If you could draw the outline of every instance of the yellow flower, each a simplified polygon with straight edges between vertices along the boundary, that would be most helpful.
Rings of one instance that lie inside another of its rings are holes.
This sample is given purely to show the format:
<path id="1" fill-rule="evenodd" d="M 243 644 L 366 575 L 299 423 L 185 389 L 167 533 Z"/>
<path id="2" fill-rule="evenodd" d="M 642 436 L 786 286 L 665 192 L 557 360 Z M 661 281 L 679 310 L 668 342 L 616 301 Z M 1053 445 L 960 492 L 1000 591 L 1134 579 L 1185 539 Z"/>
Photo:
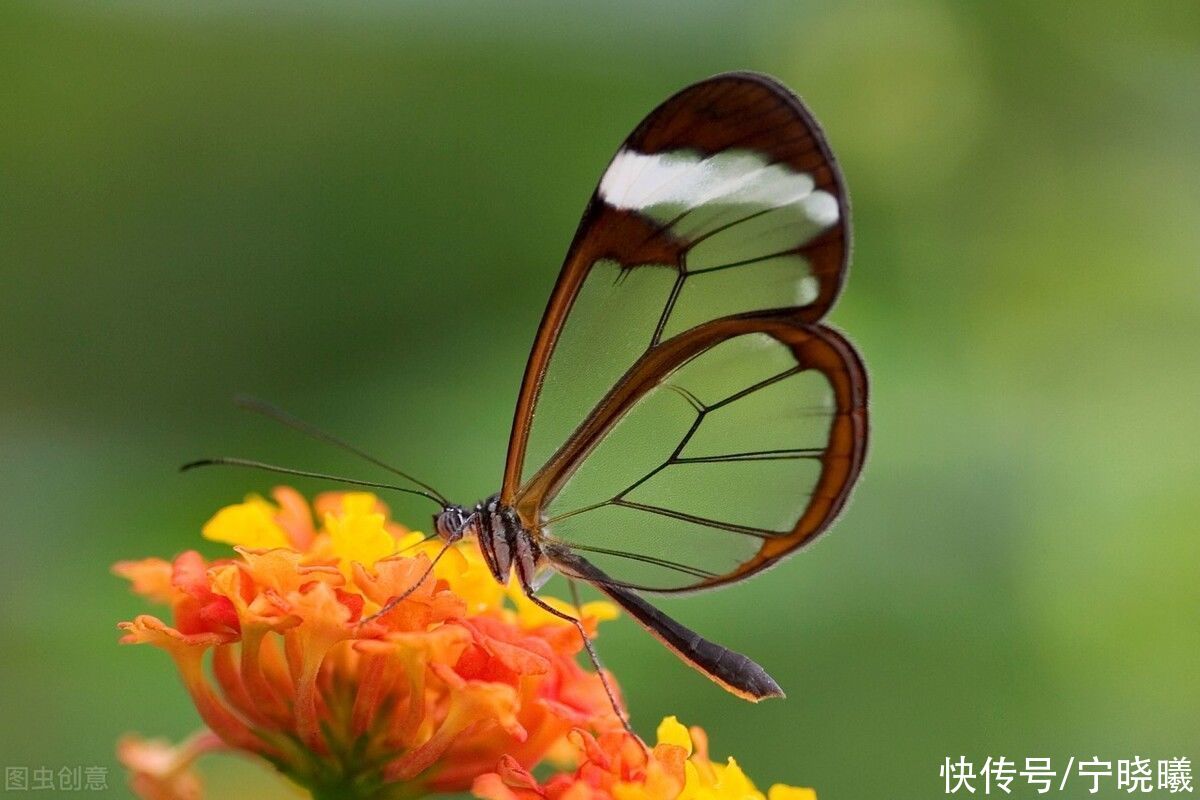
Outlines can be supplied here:
<path id="1" fill-rule="evenodd" d="M 385 516 L 378 508 L 378 501 L 373 494 L 356 492 L 343 494 L 340 513 L 328 512 L 324 515 L 324 525 L 329 534 L 331 551 L 345 569 L 355 562 L 370 565 L 396 552 L 404 543 L 398 541 L 384 528 Z"/>
<path id="2" fill-rule="evenodd" d="M 598 677 L 576 663 L 583 644 L 574 628 L 553 617 L 535 615 L 494 582 L 474 542 L 452 548 L 429 575 L 431 560 L 443 546 L 390 521 L 386 507 L 371 494 L 322 494 L 310 507 L 295 491 L 281 487 L 273 492 L 273 503 L 257 496 L 219 511 L 202 529 L 206 538 L 235 545 L 229 558 L 208 562 L 192 550 L 169 561 L 154 558 L 116 564 L 113 571 L 129 579 L 135 592 L 171 608 L 172 625 L 148 614 L 120 624 L 126 643 L 149 643 L 169 652 L 204 723 L 224 746 L 261 757 L 318 797 L 389 798 L 465 790 L 503 756 L 525 769 L 565 747 L 571 730 L 582 727 L 601 735 L 622 728 Z M 135 788 L 144 797 L 189 797 L 197 786 L 183 769 L 152 770 L 169 760 L 161 746 L 125 744 Z M 589 604 L 582 610 L 589 631 L 616 613 L 608 604 Z M 370 619 L 389 599 L 411 592 L 382 618 Z"/>
<path id="3" fill-rule="evenodd" d="M 522 765 L 510 758 L 501 759 L 495 771 L 478 777 L 472 787 L 473 793 L 483 800 L 675 800 L 817 800 L 814 790 L 779 784 L 772 786 L 764 797 L 731 757 L 725 764 L 712 763 L 708 757 L 707 737 L 699 727 L 686 728 L 673 717 L 668 717 L 658 726 L 656 747 L 648 751 L 642 743 L 623 731 L 612 731 L 595 736 L 583 730 L 575 730 L 570 737 L 579 754 L 580 764 L 574 772 L 557 774 L 541 784 Z"/>
<path id="4" fill-rule="evenodd" d="M 247 496 L 245 503 L 228 506 L 222 509 L 204 525 L 201 532 L 203 537 L 213 541 L 259 548 L 286 547 L 289 543 L 283 529 L 275 520 L 278 510 L 264 499 L 256 495 Z"/>

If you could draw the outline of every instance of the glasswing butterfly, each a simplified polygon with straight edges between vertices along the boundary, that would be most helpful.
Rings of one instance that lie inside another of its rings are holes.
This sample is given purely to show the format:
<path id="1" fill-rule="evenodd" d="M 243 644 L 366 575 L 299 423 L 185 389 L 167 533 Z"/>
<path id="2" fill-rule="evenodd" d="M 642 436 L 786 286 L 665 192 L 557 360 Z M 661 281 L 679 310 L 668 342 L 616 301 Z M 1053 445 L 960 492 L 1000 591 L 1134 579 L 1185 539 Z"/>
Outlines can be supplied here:
<path id="1" fill-rule="evenodd" d="M 753 701 L 783 694 L 777 683 L 751 659 L 704 639 L 658 610 L 638 593 L 696 591 L 742 580 L 778 562 L 828 528 L 845 503 L 864 462 L 867 437 L 867 377 L 857 352 L 841 334 L 822 324 L 846 277 L 850 235 L 847 193 L 837 164 L 816 121 L 798 98 L 772 77 L 728 72 L 684 88 L 650 113 L 619 148 L 590 199 L 542 318 L 523 376 L 500 492 L 472 507 L 455 506 L 429 486 L 338 439 L 261 403 L 251 407 L 318 438 L 342 446 L 412 482 L 418 489 L 348 480 L 427 496 L 442 508 L 434 518 L 435 533 L 448 545 L 473 535 L 497 582 L 515 578 L 534 603 L 576 625 L 603 680 L 597 656 L 580 621 L 540 601 L 535 592 L 552 573 L 587 582 L 617 603 L 678 656 L 732 693 Z M 210 459 L 187 465 L 237 464 L 318 477 L 332 477 L 238 459 Z"/>

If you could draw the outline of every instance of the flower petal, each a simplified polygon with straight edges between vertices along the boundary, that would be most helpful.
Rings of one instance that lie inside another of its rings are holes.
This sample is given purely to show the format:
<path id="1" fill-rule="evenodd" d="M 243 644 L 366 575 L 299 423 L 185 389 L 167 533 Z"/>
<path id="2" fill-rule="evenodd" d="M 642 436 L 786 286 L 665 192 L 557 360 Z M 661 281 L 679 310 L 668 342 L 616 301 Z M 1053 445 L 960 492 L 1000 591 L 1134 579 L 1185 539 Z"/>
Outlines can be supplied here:
<path id="1" fill-rule="evenodd" d="M 692 753 L 692 739 L 686 727 L 679 723 L 674 715 L 664 718 L 657 728 L 657 743 L 662 744 L 668 744 L 677 746 L 683 749 L 689 757 Z"/>
<path id="2" fill-rule="evenodd" d="M 225 747 L 219 738 L 210 732 L 204 731 L 175 747 L 161 739 L 143 739 L 133 735 L 122 737 L 117 746 L 117 757 L 130 772 L 130 787 L 136 795 L 144 800 L 202 800 L 203 790 L 199 777 L 191 768 L 195 760 L 204 753 Z"/>
<path id="3" fill-rule="evenodd" d="M 768 789 L 767 800 L 817 800 L 816 792 L 810 788 L 803 788 L 790 786 L 782 784 L 775 784 Z"/>
<path id="4" fill-rule="evenodd" d="M 174 602 L 179 596 L 180 592 L 172 583 L 172 563 L 159 558 L 148 558 L 136 561 L 119 561 L 111 567 L 113 573 L 130 581 L 132 591 L 155 602 L 167 604 Z"/>
<path id="5" fill-rule="evenodd" d="M 341 496 L 341 508 L 337 511 L 328 511 L 324 517 L 324 526 L 329 534 L 333 553 L 339 560 L 343 570 L 349 578 L 353 562 L 369 565 L 394 553 L 397 549 L 396 540 L 385 528 L 385 513 L 378 511 L 378 499 L 370 493 L 346 493 Z"/>
<path id="6" fill-rule="evenodd" d="M 259 496 L 250 494 L 243 503 L 227 506 L 218 511 L 202 528 L 201 533 L 204 538 L 214 541 L 255 548 L 287 547 L 289 540 L 284 530 L 275 519 L 280 510 Z"/>

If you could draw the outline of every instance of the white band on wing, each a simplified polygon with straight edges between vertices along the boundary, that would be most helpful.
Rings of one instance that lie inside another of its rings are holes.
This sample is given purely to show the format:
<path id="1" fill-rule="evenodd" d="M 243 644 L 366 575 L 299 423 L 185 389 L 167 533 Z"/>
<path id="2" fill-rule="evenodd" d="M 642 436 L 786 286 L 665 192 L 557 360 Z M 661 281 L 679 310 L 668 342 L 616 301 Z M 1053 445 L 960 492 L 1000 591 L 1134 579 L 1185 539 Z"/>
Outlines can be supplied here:
<path id="1" fill-rule="evenodd" d="M 773 208 L 799 204 L 813 223 L 822 228 L 837 222 L 839 212 L 837 200 L 827 192 L 815 190 L 813 178 L 809 174 L 796 172 L 781 163 L 769 164 L 756 152 L 745 150 L 729 150 L 703 158 L 693 151 L 672 151 L 654 154 L 647 154 L 623 148 L 617 154 L 601 180 L 599 191 L 603 200 L 615 208 L 646 212 L 653 217 L 652 209 L 659 207 L 687 210 L 710 204 L 727 206 Z"/>

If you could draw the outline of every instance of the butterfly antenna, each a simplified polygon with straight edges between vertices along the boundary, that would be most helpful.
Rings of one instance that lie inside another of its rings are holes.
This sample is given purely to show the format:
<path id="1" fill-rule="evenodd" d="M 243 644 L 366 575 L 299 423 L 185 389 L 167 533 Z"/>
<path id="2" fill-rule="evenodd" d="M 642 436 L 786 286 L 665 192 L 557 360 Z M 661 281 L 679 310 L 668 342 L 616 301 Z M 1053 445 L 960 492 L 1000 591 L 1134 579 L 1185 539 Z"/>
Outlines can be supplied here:
<path id="1" fill-rule="evenodd" d="M 445 506 L 445 502 L 438 496 L 422 490 L 378 482 L 332 475 L 328 474 L 290 468 L 246 459 L 226 457 L 197 460 L 183 465 L 179 471 L 184 472 L 201 467 L 216 466 L 237 466 L 277 473 L 312 478 L 354 485 L 391 490 L 424 497 L 436 503 L 440 506 Z"/>
<path id="2" fill-rule="evenodd" d="M 237 396 L 234 400 L 235 405 L 242 409 L 257 413 L 315 439 L 340 448 L 409 481 L 430 493 L 444 506 L 449 503 L 444 495 L 428 484 L 366 452 L 335 435 L 325 431 L 267 402 L 248 396 Z"/>
<path id="3" fill-rule="evenodd" d="M 418 541 L 397 550 L 392 554 L 395 555 L 407 552 L 428 542 L 435 538 L 437 538 L 439 534 L 435 530 L 435 532 L 424 536 Z"/>

